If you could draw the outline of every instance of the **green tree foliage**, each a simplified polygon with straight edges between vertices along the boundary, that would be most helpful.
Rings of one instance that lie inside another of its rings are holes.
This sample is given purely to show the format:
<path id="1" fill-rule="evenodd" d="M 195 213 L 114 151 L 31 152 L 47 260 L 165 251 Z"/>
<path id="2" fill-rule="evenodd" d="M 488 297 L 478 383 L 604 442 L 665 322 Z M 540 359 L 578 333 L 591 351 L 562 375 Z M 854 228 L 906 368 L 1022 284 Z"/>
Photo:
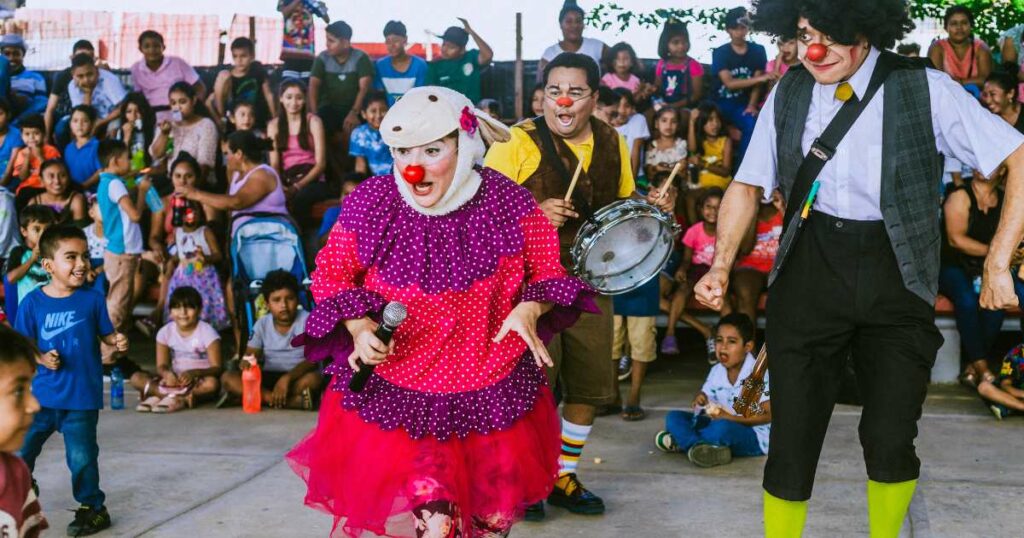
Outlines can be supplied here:
<path id="1" fill-rule="evenodd" d="M 974 34 L 993 48 L 1000 33 L 1010 28 L 1024 23 L 1024 0 L 912 0 L 911 5 L 911 14 L 914 19 L 936 19 L 941 23 L 945 10 L 950 6 L 959 4 L 968 7 L 974 15 Z"/>
<path id="2" fill-rule="evenodd" d="M 937 19 L 941 22 L 944 13 L 948 6 L 959 4 L 967 6 L 975 15 L 975 34 L 989 45 L 994 47 L 1000 33 L 1005 30 L 1024 23 L 1024 0 L 910 0 L 911 15 L 916 19 Z M 699 9 L 663 8 L 645 12 L 638 12 L 626 9 L 614 2 L 604 2 L 591 9 L 586 18 L 586 23 L 593 27 L 605 30 L 615 27 L 620 32 L 630 27 L 655 28 L 660 27 L 667 19 L 675 19 L 688 23 L 702 23 L 722 28 L 724 16 L 727 10 L 721 8 Z"/>
<path id="3" fill-rule="evenodd" d="M 646 12 L 635 12 L 624 8 L 613 2 L 607 2 L 598 5 L 590 10 L 585 19 L 585 23 L 593 27 L 605 30 L 614 27 L 620 32 L 632 27 L 653 28 L 661 27 L 666 20 L 674 19 L 687 23 L 700 23 L 723 27 L 725 14 L 727 10 L 722 8 L 696 9 L 664 8 Z"/>

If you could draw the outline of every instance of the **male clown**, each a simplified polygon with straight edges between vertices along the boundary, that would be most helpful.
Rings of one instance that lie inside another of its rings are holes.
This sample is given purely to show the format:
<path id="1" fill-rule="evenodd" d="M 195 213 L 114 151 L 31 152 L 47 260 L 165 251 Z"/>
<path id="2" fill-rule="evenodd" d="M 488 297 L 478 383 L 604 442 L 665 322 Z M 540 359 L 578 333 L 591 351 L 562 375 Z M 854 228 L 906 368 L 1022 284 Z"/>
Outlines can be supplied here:
<path id="1" fill-rule="evenodd" d="M 819 454 L 838 391 L 843 365 L 852 354 L 863 403 L 859 432 L 869 479 L 867 489 L 870 532 L 873 537 L 897 537 L 921 469 L 913 446 L 931 367 L 942 340 L 933 323 L 940 250 L 940 179 L 943 155 L 965 162 L 988 178 L 1006 173 L 1005 209 L 985 266 L 982 305 L 998 309 L 1016 303 L 1009 271 L 1010 256 L 1024 230 L 1024 137 L 981 106 L 946 74 L 887 51 L 913 27 L 904 0 L 754 0 L 752 22 L 755 29 L 784 38 L 797 38 L 801 65 L 789 71 L 765 102 L 745 158 L 720 207 L 715 258 L 711 271 L 695 286 L 699 301 L 719 309 L 729 284 L 729 273 L 744 235 L 756 215 L 759 201 L 778 185 L 795 210 L 787 214 L 786 228 L 769 283 L 766 333 L 772 389 L 773 425 L 763 483 L 766 537 L 797 537 L 802 533 Z M 816 175 L 817 187 L 794 190 L 801 162 L 846 101 L 865 98 L 876 68 L 887 77 Z"/>

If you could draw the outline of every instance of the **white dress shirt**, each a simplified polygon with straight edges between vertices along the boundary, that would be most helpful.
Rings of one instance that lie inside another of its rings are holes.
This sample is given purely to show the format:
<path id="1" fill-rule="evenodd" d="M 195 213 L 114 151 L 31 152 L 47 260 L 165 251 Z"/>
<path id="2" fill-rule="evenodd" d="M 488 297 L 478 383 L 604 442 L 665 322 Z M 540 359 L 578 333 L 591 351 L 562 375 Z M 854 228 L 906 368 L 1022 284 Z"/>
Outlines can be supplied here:
<path id="1" fill-rule="evenodd" d="M 991 113 L 945 73 L 934 69 L 926 69 L 933 126 L 937 151 L 989 176 L 1015 150 L 1024 142 L 1024 136 L 998 116 Z M 840 143 L 834 156 L 825 166 L 818 178 L 822 184 L 814 203 L 814 209 L 837 217 L 858 220 L 882 220 L 880 205 L 883 109 L 885 87 L 884 83 Z M 775 87 L 768 97 L 758 119 L 749 146 L 734 180 L 742 183 L 763 187 L 766 201 L 777 184 L 777 135 L 775 125 Z M 802 151 L 805 156 L 814 141 L 824 130 L 844 103 L 834 97 L 837 84 L 826 85 L 815 83 L 802 138 Z M 848 81 L 860 99 L 866 90 L 881 52 L 872 47 L 862 66 Z"/>

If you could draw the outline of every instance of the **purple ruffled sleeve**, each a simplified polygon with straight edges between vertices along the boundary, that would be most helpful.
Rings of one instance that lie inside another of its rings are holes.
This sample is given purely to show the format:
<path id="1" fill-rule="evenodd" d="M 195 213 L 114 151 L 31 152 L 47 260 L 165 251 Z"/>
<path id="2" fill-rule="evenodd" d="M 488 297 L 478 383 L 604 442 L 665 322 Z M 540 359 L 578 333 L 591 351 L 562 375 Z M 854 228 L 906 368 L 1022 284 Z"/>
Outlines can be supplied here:
<path id="1" fill-rule="evenodd" d="M 345 320 L 361 318 L 368 315 L 375 316 L 382 310 L 386 300 L 378 293 L 360 288 L 354 288 L 342 291 L 334 296 L 319 302 L 307 319 L 305 333 L 296 337 L 292 343 L 295 347 L 305 345 L 305 356 L 308 361 L 317 362 L 330 358 L 346 359 L 354 347 L 351 336 L 340 322 Z"/>
<path id="2" fill-rule="evenodd" d="M 594 313 L 601 313 L 594 300 L 596 293 L 592 288 L 579 278 L 566 276 L 538 281 L 526 286 L 520 298 L 521 302 L 533 301 L 553 304 L 554 308 L 539 318 L 537 325 L 538 336 L 547 344 L 558 333 L 572 326 L 583 312 Z"/>

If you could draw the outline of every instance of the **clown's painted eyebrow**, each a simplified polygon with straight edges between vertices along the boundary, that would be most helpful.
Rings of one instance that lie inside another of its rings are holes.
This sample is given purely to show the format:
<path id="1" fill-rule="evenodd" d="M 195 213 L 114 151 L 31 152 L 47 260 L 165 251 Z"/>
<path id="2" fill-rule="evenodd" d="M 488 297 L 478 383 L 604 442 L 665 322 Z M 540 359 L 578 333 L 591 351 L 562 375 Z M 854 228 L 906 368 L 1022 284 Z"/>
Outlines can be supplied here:
<path id="1" fill-rule="evenodd" d="M 567 91 L 583 91 L 587 89 L 587 87 L 579 86 L 574 86 L 570 85 Z M 552 89 L 558 90 L 562 90 L 560 86 L 555 84 L 551 84 L 547 86 L 548 91 Z"/>

